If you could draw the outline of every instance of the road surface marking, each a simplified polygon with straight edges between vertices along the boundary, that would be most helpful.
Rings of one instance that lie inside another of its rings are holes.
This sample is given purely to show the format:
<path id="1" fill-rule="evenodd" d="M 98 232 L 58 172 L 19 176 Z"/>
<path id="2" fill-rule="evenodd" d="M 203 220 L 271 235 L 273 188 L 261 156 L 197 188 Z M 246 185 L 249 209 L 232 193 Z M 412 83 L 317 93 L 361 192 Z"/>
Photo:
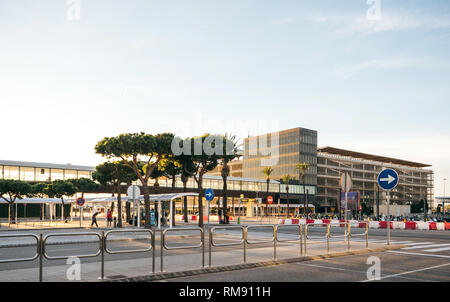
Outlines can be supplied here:
<path id="1" fill-rule="evenodd" d="M 450 244 L 434 244 L 430 245 L 418 245 L 411 247 L 404 248 L 401 250 L 404 250 L 419 249 L 426 248 L 439 247 L 450 246 Z"/>
<path id="2" fill-rule="evenodd" d="M 442 248 L 438 248 L 434 249 L 424 250 L 424 252 L 438 252 L 450 250 L 450 247 L 446 247 Z"/>
<path id="3" fill-rule="evenodd" d="M 444 255 L 427 254 L 421 253 L 406 252 L 396 251 L 387 251 L 388 253 L 399 254 L 413 255 L 418 256 L 436 257 L 441 258 L 449 258 L 450 260 L 450 256 Z"/>
<path id="4" fill-rule="evenodd" d="M 380 277 L 380 280 L 389 278 L 398 277 L 405 275 L 414 273 L 424 271 L 438 268 L 448 266 L 450 265 L 450 263 L 446 263 L 446 264 L 439 265 L 426 268 L 410 271 L 405 272 L 391 275 Z M 373 281 L 375 280 L 365 280 L 361 282 L 368 282 Z"/>
<path id="5" fill-rule="evenodd" d="M 357 273 L 366 274 L 366 272 L 365 271 L 361 271 L 346 269 L 333 267 L 310 264 L 300 263 L 296 263 L 294 264 L 305 266 L 315 267 L 328 269 L 333 270 L 344 271 Z M 418 281 L 427 282 L 433 282 L 433 281 L 421 279 L 406 277 L 401 276 L 400 278 Z M 369 280 L 365 280 L 362 282 L 367 281 Z"/>
<path id="6" fill-rule="evenodd" d="M 406 244 L 409 246 L 423 245 L 428 244 L 434 244 L 434 242 L 414 242 L 416 243 Z"/>

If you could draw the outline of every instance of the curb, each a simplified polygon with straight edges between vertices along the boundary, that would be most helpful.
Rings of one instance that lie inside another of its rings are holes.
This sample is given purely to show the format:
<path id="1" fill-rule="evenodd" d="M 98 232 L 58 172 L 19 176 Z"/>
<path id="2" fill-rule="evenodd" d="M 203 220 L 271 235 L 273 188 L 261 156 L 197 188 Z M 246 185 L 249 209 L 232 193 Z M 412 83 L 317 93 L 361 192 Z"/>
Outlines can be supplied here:
<path id="1" fill-rule="evenodd" d="M 406 247 L 406 245 L 397 245 L 395 246 L 388 246 L 381 248 L 358 250 L 347 252 L 343 252 L 312 256 L 307 256 L 278 260 L 273 260 L 261 262 L 233 265 L 213 267 L 191 270 L 180 272 L 157 273 L 153 275 L 149 275 L 125 278 L 103 280 L 102 282 L 149 282 L 182 277 L 186 277 L 214 273 L 232 271 L 273 266 L 294 263 L 309 261 L 329 259 L 346 256 L 366 254 L 400 249 Z"/>

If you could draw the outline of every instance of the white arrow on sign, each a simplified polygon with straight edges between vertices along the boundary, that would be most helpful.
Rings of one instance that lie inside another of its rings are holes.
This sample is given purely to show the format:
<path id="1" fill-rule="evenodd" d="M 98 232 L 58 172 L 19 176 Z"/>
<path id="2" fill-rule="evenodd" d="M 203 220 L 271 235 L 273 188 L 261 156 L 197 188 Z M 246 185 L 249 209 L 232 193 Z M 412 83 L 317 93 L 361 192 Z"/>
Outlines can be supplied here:
<path id="1" fill-rule="evenodd" d="M 211 197 L 212 195 L 210 192 L 206 194 L 207 197 Z"/>
<path id="2" fill-rule="evenodd" d="M 388 184 L 391 184 L 394 180 L 395 182 L 396 178 L 390 175 L 389 174 L 387 178 L 381 178 L 380 181 L 383 182 L 388 182 Z"/>

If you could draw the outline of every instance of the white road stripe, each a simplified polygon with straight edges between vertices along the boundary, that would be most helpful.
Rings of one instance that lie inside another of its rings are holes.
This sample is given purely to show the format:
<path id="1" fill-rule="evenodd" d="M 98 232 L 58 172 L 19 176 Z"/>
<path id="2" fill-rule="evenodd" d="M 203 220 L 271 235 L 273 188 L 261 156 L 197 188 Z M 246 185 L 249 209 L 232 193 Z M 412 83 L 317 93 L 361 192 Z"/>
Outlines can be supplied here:
<path id="1" fill-rule="evenodd" d="M 403 250 L 407 250 L 418 249 L 426 248 L 439 247 L 450 246 L 450 244 L 434 244 L 430 245 L 419 245 L 411 247 L 405 248 L 401 249 Z"/>
<path id="2" fill-rule="evenodd" d="M 417 243 L 406 244 L 409 246 L 423 245 L 428 244 L 434 244 L 434 242 L 415 242 Z"/>
<path id="3" fill-rule="evenodd" d="M 438 252 L 450 250 L 450 247 L 446 247 L 442 248 L 438 248 L 434 249 L 424 250 L 424 252 Z"/>
<path id="4" fill-rule="evenodd" d="M 449 258 L 450 260 L 450 256 L 444 255 L 427 254 L 421 253 L 408 252 L 394 251 L 387 251 L 387 253 L 399 254 L 403 254 L 417 256 L 438 257 L 436 258 Z"/>
<path id="5" fill-rule="evenodd" d="M 408 274 L 424 271 L 438 268 L 450 265 L 450 263 L 445 263 L 447 264 L 438 265 L 426 268 L 410 271 L 405 272 L 391 275 L 385 276 L 380 278 L 380 280 L 383 279 L 391 278 L 396 277 L 402 276 Z M 372 280 L 364 280 L 363 282 L 374 281 Z"/>

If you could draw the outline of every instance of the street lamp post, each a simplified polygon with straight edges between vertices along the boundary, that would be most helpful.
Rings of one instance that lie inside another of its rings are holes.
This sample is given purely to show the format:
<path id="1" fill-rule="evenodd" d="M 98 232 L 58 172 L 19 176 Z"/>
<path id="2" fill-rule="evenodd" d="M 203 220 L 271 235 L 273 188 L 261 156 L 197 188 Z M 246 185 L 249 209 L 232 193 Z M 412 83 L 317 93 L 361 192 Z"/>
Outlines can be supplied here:
<path id="1" fill-rule="evenodd" d="M 448 179 L 444 178 L 443 181 L 444 181 L 443 194 L 443 199 L 444 197 L 443 202 L 443 208 L 442 206 L 443 210 L 443 219 L 445 216 L 445 196 L 446 198 L 445 193 L 445 188 L 446 180 Z"/>

